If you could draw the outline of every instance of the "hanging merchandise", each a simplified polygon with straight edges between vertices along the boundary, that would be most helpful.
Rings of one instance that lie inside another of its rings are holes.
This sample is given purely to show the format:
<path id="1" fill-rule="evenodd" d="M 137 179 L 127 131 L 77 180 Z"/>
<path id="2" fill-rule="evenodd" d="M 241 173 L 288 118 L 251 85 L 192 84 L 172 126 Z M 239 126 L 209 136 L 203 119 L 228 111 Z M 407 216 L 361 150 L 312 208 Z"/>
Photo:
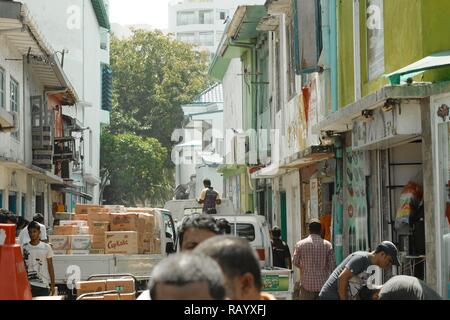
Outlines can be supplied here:
<path id="1" fill-rule="evenodd" d="M 409 217 L 418 206 L 423 199 L 423 195 L 421 187 L 414 181 L 410 181 L 404 188 L 401 194 L 400 199 L 400 206 L 396 214 L 395 227 L 398 231 L 403 225 L 409 225 Z"/>

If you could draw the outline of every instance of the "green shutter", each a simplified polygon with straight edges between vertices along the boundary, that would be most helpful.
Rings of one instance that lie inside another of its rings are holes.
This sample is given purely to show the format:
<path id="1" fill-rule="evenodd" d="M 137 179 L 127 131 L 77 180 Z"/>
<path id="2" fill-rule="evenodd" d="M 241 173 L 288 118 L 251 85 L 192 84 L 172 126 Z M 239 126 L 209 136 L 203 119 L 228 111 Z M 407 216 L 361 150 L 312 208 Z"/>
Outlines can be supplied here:
<path id="1" fill-rule="evenodd" d="M 110 30 L 111 27 L 107 11 L 103 0 L 91 0 L 92 5 L 96 15 L 99 25 L 104 28 Z"/>
<path id="2" fill-rule="evenodd" d="M 112 69 L 107 65 L 102 65 L 102 110 L 108 111 L 111 112 L 112 110 Z"/>

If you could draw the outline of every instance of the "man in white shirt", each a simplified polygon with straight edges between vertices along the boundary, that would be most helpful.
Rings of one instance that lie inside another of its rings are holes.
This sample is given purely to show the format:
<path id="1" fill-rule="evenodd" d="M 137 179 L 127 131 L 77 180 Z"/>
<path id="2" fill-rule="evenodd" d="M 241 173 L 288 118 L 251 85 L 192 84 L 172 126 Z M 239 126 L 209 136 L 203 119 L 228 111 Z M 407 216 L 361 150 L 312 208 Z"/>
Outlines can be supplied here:
<path id="1" fill-rule="evenodd" d="M 46 228 L 44 224 L 44 219 L 42 215 L 38 213 L 33 217 L 33 221 L 34 221 L 38 223 L 40 227 L 40 240 L 44 242 L 48 242 L 47 237 L 47 233 Z M 23 228 L 19 234 L 18 238 L 19 244 L 23 246 L 31 240 L 29 235 L 28 228 L 26 227 L 24 228 Z"/>
<path id="2" fill-rule="evenodd" d="M 40 225 L 35 220 L 28 225 L 29 236 L 31 240 L 22 246 L 22 252 L 27 273 L 33 297 L 54 295 L 55 291 L 55 277 L 53 264 L 52 260 L 53 256 L 53 251 L 50 245 L 41 241 L 40 240 Z"/>

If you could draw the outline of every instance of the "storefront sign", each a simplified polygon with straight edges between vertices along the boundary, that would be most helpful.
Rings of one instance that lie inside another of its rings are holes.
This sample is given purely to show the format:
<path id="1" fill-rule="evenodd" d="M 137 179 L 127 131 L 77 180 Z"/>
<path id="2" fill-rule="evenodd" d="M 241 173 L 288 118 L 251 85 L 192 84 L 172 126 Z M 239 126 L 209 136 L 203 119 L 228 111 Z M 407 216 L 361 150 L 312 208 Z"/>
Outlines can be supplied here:
<path id="1" fill-rule="evenodd" d="M 366 115 L 354 120 L 352 132 L 352 145 L 354 150 L 363 149 L 368 150 L 381 149 L 385 149 L 413 138 L 421 135 L 421 123 L 420 104 L 417 102 L 408 104 L 402 103 L 391 108 L 391 110 L 380 108 L 374 110 L 368 111 Z"/>

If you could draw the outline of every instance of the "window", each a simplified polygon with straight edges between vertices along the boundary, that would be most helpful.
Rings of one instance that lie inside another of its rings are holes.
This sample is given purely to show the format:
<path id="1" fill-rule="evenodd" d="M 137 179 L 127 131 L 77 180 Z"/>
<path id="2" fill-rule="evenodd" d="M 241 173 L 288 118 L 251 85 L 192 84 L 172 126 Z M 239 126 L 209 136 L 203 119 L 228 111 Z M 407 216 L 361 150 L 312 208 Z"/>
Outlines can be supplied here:
<path id="1" fill-rule="evenodd" d="M 0 107 L 2 108 L 6 108 L 6 86 L 5 72 L 4 69 L 0 68 Z"/>
<path id="2" fill-rule="evenodd" d="M 226 20 L 228 15 L 228 11 L 226 10 L 221 10 L 219 13 L 219 19 L 222 20 Z"/>
<path id="3" fill-rule="evenodd" d="M 251 242 L 255 240 L 255 229 L 253 225 L 251 224 L 246 224 L 242 223 L 234 224 L 235 223 L 231 224 L 231 234 L 234 236 L 235 232 L 238 237 L 246 239 Z"/>
<path id="4" fill-rule="evenodd" d="M 199 24 L 213 24 L 214 22 L 213 15 L 213 11 L 211 10 L 207 11 L 200 11 L 199 14 Z"/>
<path id="5" fill-rule="evenodd" d="M 199 35 L 199 44 L 202 46 L 214 46 L 214 33 L 212 32 L 200 32 Z"/>
<path id="6" fill-rule="evenodd" d="M 193 11 L 190 11 L 186 12 L 178 12 L 177 15 L 177 25 L 180 26 L 185 25 L 189 25 L 196 24 L 197 21 L 196 20 L 195 12 Z"/>
<path id="7" fill-rule="evenodd" d="M 177 37 L 178 41 L 179 41 L 191 44 L 195 44 L 195 34 L 193 33 L 178 33 Z"/>
<path id="8" fill-rule="evenodd" d="M 367 42 L 367 50 L 368 80 L 371 81 L 384 74 L 385 69 L 384 48 L 384 30 L 383 7 L 383 0 L 367 0 L 366 14 Z"/>
<path id="9" fill-rule="evenodd" d="M 19 100 L 19 86 L 18 82 L 11 78 L 10 87 L 10 107 L 11 112 L 14 112 L 19 113 L 19 107 L 20 109 Z M 11 133 L 11 136 L 17 139 L 20 139 L 19 132 L 18 130 L 17 132 Z M 20 122 L 17 122 L 17 126 L 18 124 Z"/>

